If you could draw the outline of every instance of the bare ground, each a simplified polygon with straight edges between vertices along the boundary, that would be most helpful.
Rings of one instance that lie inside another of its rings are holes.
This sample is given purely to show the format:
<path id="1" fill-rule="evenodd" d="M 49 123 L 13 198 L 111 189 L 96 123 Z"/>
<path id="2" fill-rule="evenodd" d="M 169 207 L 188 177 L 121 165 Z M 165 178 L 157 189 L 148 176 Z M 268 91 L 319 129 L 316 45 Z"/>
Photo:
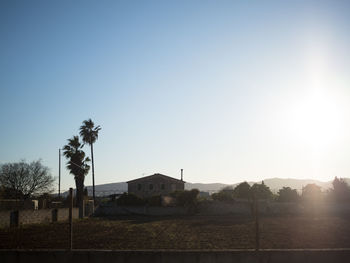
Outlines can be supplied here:
<path id="1" fill-rule="evenodd" d="M 92 218 L 74 221 L 73 232 L 73 248 L 80 249 L 234 249 L 255 248 L 255 222 L 250 218 L 240 218 L 236 216 L 197 216 L 175 217 L 145 217 L 135 216 L 133 217 L 103 218 Z M 330 216 L 316 217 L 283 217 L 265 217 L 260 219 L 260 228 L 261 248 L 350 248 L 350 217 Z M 16 229 L 0 228 L 0 249 L 19 248 L 33 249 L 46 248 L 65 249 L 69 247 L 69 223 L 55 223 L 53 224 L 27 225 Z"/>

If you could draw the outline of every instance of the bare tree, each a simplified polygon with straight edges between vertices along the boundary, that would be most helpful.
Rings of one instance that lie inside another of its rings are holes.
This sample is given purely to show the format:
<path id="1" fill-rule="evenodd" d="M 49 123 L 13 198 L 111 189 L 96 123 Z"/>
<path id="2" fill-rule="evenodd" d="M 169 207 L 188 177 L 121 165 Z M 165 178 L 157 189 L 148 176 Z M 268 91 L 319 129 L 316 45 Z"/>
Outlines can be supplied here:
<path id="1" fill-rule="evenodd" d="M 30 163 L 26 163 L 25 161 L 22 161 L 14 163 L 7 163 L 0 165 L 0 184 L 2 188 L 7 190 L 7 193 L 13 193 L 13 198 L 27 198 L 31 196 L 44 193 L 51 192 L 54 180 L 54 178 L 52 177 L 48 167 L 42 165 L 41 160 L 37 160 Z"/>

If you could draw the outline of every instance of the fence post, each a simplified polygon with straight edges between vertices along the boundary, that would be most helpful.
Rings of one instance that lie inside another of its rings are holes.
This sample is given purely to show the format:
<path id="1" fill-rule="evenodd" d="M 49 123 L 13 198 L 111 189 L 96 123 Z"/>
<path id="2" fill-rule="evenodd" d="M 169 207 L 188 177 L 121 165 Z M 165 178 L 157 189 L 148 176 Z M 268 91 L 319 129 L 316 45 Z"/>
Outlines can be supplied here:
<path id="1" fill-rule="evenodd" d="M 256 231 L 255 240 L 256 242 L 255 247 L 256 251 L 259 251 L 260 246 L 260 242 L 259 227 L 259 214 L 258 205 L 258 201 L 255 195 L 254 200 L 255 220 L 255 233 Z"/>
<path id="2" fill-rule="evenodd" d="M 73 241 L 72 237 L 73 233 L 72 231 L 73 225 L 72 218 L 73 220 L 73 188 L 70 188 L 69 191 L 69 240 L 70 244 L 69 249 L 72 250 L 73 245 Z"/>

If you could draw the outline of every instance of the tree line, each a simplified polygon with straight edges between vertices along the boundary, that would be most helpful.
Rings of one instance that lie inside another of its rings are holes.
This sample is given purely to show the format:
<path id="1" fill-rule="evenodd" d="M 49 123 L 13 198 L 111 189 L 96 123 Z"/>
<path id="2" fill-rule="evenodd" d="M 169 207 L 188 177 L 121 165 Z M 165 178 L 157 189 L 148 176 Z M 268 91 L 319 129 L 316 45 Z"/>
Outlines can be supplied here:
<path id="1" fill-rule="evenodd" d="M 212 195 L 212 199 L 214 200 L 226 202 L 233 202 L 237 199 L 244 199 L 252 201 L 252 200 L 257 199 L 274 200 L 280 202 L 316 201 L 332 201 L 343 202 L 350 201 L 350 187 L 344 179 L 335 177 L 332 183 L 333 188 L 326 191 L 322 192 L 321 187 L 315 184 L 308 184 L 302 188 L 301 194 L 299 194 L 297 190 L 289 187 L 280 188 L 277 194 L 273 194 L 269 187 L 265 185 L 263 180 L 261 184 L 256 183 L 251 186 L 246 182 L 242 182 L 234 188 L 230 186 L 224 188 Z"/>

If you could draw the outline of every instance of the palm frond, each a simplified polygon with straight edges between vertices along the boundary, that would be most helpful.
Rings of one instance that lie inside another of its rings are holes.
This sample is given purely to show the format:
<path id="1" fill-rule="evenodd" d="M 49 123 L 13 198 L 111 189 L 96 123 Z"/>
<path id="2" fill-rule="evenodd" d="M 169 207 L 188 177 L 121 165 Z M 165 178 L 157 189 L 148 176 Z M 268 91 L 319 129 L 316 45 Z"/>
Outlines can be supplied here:
<path id="1" fill-rule="evenodd" d="M 94 122 L 90 119 L 83 121 L 83 125 L 81 125 L 79 134 L 82 138 L 83 142 L 88 144 L 90 145 L 96 142 L 98 135 L 99 130 L 101 130 L 101 127 L 99 126 L 94 127 Z"/>

